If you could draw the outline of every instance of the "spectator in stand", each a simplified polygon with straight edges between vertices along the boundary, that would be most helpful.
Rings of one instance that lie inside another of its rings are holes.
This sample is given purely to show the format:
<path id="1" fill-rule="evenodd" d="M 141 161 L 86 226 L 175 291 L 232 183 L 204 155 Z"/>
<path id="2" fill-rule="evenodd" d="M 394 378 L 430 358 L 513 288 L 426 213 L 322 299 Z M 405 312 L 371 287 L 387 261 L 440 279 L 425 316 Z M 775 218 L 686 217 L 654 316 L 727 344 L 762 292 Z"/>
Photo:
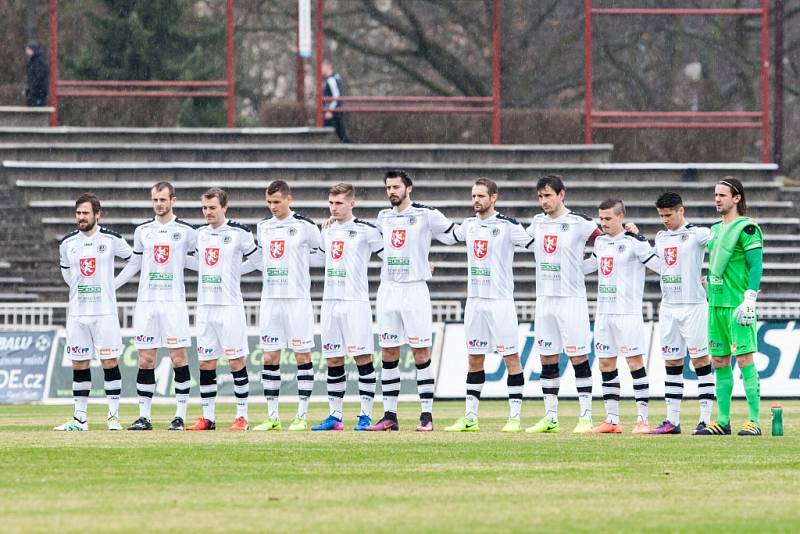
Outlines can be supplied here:
<path id="1" fill-rule="evenodd" d="M 27 85 L 24 95 L 28 106 L 44 107 L 47 103 L 49 76 L 49 68 L 47 62 L 40 52 L 40 47 L 37 41 L 29 41 L 25 47 L 25 52 L 28 58 L 27 67 Z"/>
<path id="2" fill-rule="evenodd" d="M 341 142 L 346 143 L 350 143 L 351 141 L 346 132 L 344 121 L 344 114 L 338 110 L 343 107 L 343 103 L 334 101 L 332 102 L 325 102 L 324 126 L 333 126 Z M 323 97 L 342 98 L 345 94 L 341 76 L 335 72 L 331 63 L 327 60 L 323 60 L 322 65 L 322 74 L 324 77 L 324 82 Z"/>

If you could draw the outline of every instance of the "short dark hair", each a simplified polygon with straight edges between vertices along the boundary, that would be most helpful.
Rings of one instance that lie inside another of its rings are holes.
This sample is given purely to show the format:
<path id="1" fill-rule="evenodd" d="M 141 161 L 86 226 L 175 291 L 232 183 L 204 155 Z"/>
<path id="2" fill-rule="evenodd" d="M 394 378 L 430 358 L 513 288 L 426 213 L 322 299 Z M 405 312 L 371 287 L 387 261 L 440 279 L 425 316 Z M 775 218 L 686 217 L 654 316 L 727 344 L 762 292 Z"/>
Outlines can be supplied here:
<path id="1" fill-rule="evenodd" d="M 176 198 L 176 193 L 175 188 L 170 182 L 166 181 L 160 181 L 153 185 L 152 190 L 155 190 L 157 192 L 162 190 L 167 189 L 171 198 Z"/>
<path id="2" fill-rule="evenodd" d="M 400 178 L 405 186 L 409 187 L 413 186 L 413 180 L 411 176 L 406 171 L 398 169 L 394 169 L 386 172 L 384 179 L 384 185 L 388 181 L 386 180 L 396 178 Z"/>
<path id="3" fill-rule="evenodd" d="M 275 180 L 269 184 L 266 190 L 267 195 L 271 195 L 277 193 L 281 193 L 285 197 L 291 194 L 289 185 L 285 181 L 281 180 Z"/>
<path id="4" fill-rule="evenodd" d="M 93 214 L 99 214 L 101 211 L 101 204 L 98 198 L 95 194 L 90 192 L 87 192 L 80 195 L 75 202 L 75 209 L 77 209 L 81 204 L 86 203 L 91 203 Z"/>
<path id="5" fill-rule="evenodd" d="M 207 190 L 203 193 L 202 198 L 209 200 L 216 198 L 218 199 L 221 207 L 227 207 L 227 194 L 223 189 L 214 187 Z"/>
<path id="6" fill-rule="evenodd" d="M 732 196 L 740 195 L 740 200 L 737 204 L 737 212 L 741 215 L 745 215 L 747 211 L 746 201 L 744 188 L 741 182 L 737 179 L 731 176 L 726 176 L 717 182 L 719 184 L 727 186 L 731 191 Z"/>
<path id="7" fill-rule="evenodd" d="M 619 199 L 613 198 L 609 198 L 600 203 L 598 210 L 614 209 L 616 213 L 624 215 L 625 213 L 625 207 L 623 201 Z"/>
<path id="8" fill-rule="evenodd" d="M 676 209 L 683 206 L 682 199 L 680 195 L 674 192 L 665 192 L 659 196 L 655 203 L 656 208 L 663 209 L 667 208 L 670 209 Z"/>
<path id="9" fill-rule="evenodd" d="M 486 187 L 489 195 L 498 194 L 498 188 L 496 182 L 488 178 L 483 177 L 477 179 L 474 183 L 474 185 L 478 185 Z"/>
<path id="10" fill-rule="evenodd" d="M 340 183 L 333 186 L 329 189 L 329 195 L 346 195 L 347 198 L 354 198 L 355 194 L 355 189 L 353 185 L 348 183 Z"/>
<path id="11" fill-rule="evenodd" d="M 551 187 L 556 194 L 560 194 L 565 189 L 562 176 L 555 174 L 549 174 L 543 176 L 539 178 L 537 182 L 536 187 L 537 192 L 542 190 L 546 187 Z"/>

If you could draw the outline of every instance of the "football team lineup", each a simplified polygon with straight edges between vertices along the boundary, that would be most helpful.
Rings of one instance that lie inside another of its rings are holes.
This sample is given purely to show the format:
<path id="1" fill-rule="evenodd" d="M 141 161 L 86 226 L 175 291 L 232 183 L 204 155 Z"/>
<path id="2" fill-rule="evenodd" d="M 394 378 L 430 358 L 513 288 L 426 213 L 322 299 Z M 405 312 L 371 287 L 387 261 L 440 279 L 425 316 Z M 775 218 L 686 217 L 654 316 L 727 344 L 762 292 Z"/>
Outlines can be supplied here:
<path id="1" fill-rule="evenodd" d="M 356 191 L 348 182 L 331 186 L 328 198 L 330 217 L 321 227 L 292 209 L 291 186 L 279 179 L 269 184 L 264 195 L 270 215 L 253 230 L 228 218 L 228 195 L 222 188 L 209 188 L 200 199 L 206 224 L 197 228 L 174 216 L 175 187 L 160 181 L 150 189 L 154 217 L 135 228 L 132 247 L 120 234 L 99 225 L 102 211 L 98 196 L 86 192 L 75 201 L 75 229 L 59 243 L 61 273 L 70 290 L 65 352 L 72 365 L 73 417 L 55 431 L 87 431 L 92 360 L 100 359 L 107 402 L 106 427 L 121 431 L 120 410 L 122 339 L 116 309 L 116 290 L 139 275 L 133 330 L 138 357 L 137 390 L 139 415 L 127 430 L 151 430 L 157 349 L 167 348 L 174 373 L 175 411 L 168 430 L 208 431 L 216 429 L 217 363 L 222 357 L 229 367 L 236 407 L 230 431 L 250 430 L 247 328 L 240 285 L 241 275 L 260 270 L 262 286 L 258 331 L 263 355 L 261 382 L 267 407 L 266 419 L 251 430 L 334 431 L 344 430 L 345 360 L 350 356 L 357 366 L 359 406 L 353 430 L 373 432 L 399 431 L 398 407 L 401 347 L 408 345 L 413 357 L 420 408 L 415 431 L 433 432 L 434 371 L 431 366 L 432 316 L 427 281 L 435 276 L 428 260 L 432 241 L 447 245 L 465 243 L 468 269 L 464 325 L 467 366 L 465 411 L 445 432 L 479 432 L 479 410 L 487 353 L 501 356 L 506 369 L 507 414 L 501 433 L 559 434 L 560 354 L 565 354 L 575 378 L 579 409 L 572 434 L 621 434 L 619 357 L 624 358 L 631 376 L 636 410 L 632 434 L 681 434 L 681 406 L 684 393 L 684 359 L 687 354 L 697 378 L 698 416 L 693 436 L 731 435 L 732 362 L 740 369 L 748 409 L 737 435 L 762 435 L 759 378 L 752 355 L 757 352 L 756 305 L 762 273 L 762 229 L 747 214 L 745 186 L 732 176 L 720 177 L 709 194 L 720 220 L 708 229 L 688 221 L 680 193 L 667 190 L 653 202 L 663 226 L 652 243 L 627 219 L 623 200 L 611 197 L 599 203 L 596 218 L 569 210 L 563 177 L 551 174 L 538 178 L 536 192 L 541 211 L 527 227 L 494 209 L 501 191 L 489 178 L 477 178 L 470 190 L 474 215 L 457 224 L 435 208 L 412 202 L 413 176 L 402 170 L 391 170 L 383 178 L 389 204 L 372 223 L 355 217 Z M 535 336 L 545 414 L 532 426 L 523 427 L 521 417 L 525 378 L 520 360 L 519 325 L 514 300 L 514 252 L 530 253 L 536 268 Z M 651 424 L 647 351 L 642 307 L 646 270 L 660 275 L 660 343 L 665 371 L 666 418 L 659 424 Z M 326 364 L 328 414 L 317 425 L 309 423 L 309 401 L 315 380 L 311 353 L 315 348 L 310 269 L 322 267 L 324 282 L 320 323 L 322 357 Z M 292 351 L 297 368 L 297 411 L 287 426 L 279 415 L 281 352 Z M 372 313 L 367 272 L 373 254 L 381 259 L 380 281 L 375 302 L 380 371 L 376 373 Z M 593 349 L 598 360 L 605 417 L 598 425 L 592 415 L 592 370 L 588 356 Z M 197 273 L 197 314 L 194 332 L 190 329 L 184 278 L 186 268 Z M 186 420 L 193 372 L 197 379 L 203 414 L 191 425 Z M 597 272 L 595 328 L 590 327 L 585 276 Z M 186 352 L 195 336 L 199 369 L 190 370 Z M 383 416 L 372 418 L 378 381 L 381 386 Z M 116 275 L 115 257 L 126 263 Z"/>

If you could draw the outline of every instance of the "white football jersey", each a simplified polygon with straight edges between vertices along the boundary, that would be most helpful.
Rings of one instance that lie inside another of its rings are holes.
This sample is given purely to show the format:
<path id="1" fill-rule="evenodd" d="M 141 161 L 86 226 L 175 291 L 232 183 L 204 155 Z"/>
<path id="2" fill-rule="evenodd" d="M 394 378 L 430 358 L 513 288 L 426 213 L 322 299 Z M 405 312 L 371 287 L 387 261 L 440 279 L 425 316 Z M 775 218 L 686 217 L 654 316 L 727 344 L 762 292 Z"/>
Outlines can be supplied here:
<path id="1" fill-rule="evenodd" d="M 369 261 L 373 252 L 378 253 L 383 250 L 383 238 L 375 226 L 365 221 L 355 218 L 345 223 L 333 222 L 328 228 L 322 230 L 323 250 L 325 254 L 325 271 L 323 300 L 369 301 L 369 291 L 367 274 Z"/>
<path id="2" fill-rule="evenodd" d="M 651 246 L 643 236 L 626 232 L 622 232 L 614 237 L 603 235 L 596 238 L 594 252 L 596 259 L 598 281 L 597 314 L 641 314 L 645 279 L 645 264 L 655 256 Z"/>
<path id="3" fill-rule="evenodd" d="M 184 270 L 188 254 L 194 254 L 196 247 L 196 231 L 192 225 L 175 217 L 169 222 L 163 225 L 155 218 L 137 226 L 134 231 L 133 254 L 139 258 L 141 272 L 140 276 L 137 302 L 185 302 Z"/>
<path id="4" fill-rule="evenodd" d="M 240 285 L 242 259 L 256 252 L 257 248 L 253 235 L 249 228 L 234 221 L 229 220 L 216 229 L 208 225 L 201 226 L 197 232 L 198 290 L 198 305 L 234 305 L 243 303 Z"/>
<path id="5" fill-rule="evenodd" d="M 598 228 L 591 218 L 585 215 L 569 211 L 556 219 L 542 213 L 535 216 L 527 231 L 530 236 L 534 238 L 534 249 L 536 260 L 536 296 L 585 297 L 586 293 L 583 265 L 587 240 Z"/>
<path id="6" fill-rule="evenodd" d="M 445 244 L 454 244 L 456 241 L 452 231 L 455 225 L 438 210 L 418 203 L 412 203 L 400 213 L 394 208 L 385 209 L 379 212 L 376 225 L 383 236 L 385 253 L 381 273 L 381 281 L 408 282 L 431 280 L 431 274 L 428 262 L 431 240 L 434 238 Z"/>
<path id="7" fill-rule="evenodd" d="M 63 238 L 59 246 L 60 266 L 69 287 L 69 311 L 72 316 L 117 315 L 114 275 L 114 258 L 118 257 L 128 261 L 132 254 L 131 248 L 120 234 L 100 226 L 97 231 L 90 237 L 77 230 L 72 232 Z"/>
<path id="8" fill-rule="evenodd" d="M 468 261 L 468 297 L 476 297 L 490 299 L 513 299 L 514 284 L 512 267 L 515 246 L 532 250 L 534 240 L 517 221 L 501 214 L 496 213 L 487 219 L 472 217 L 465 219 L 463 223 L 454 233 L 457 240 L 466 242 Z"/>
<path id="9" fill-rule="evenodd" d="M 655 252 L 661 260 L 661 281 L 662 301 L 671 304 L 690 304 L 705 303 L 707 299 L 705 290 L 701 282 L 703 261 L 707 245 L 711 234 L 710 229 L 696 226 L 692 224 L 687 224 L 675 230 L 662 230 L 657 233 L 655 240 Z"/>
<path id="10" fill-rule="evenodd" d="M 290 212 L 289 216 L 282 220 L 273 217 L 260 221 L 257 226 L 256 235 L 259 249 L 251 258 L 262 272 L 262 300 L 277 298 L 310 298 L 311 277 L 309 271 L 311 257 L 320 253 L 321 239 L 320 230 L 312 220 L 294 212 Z"/>

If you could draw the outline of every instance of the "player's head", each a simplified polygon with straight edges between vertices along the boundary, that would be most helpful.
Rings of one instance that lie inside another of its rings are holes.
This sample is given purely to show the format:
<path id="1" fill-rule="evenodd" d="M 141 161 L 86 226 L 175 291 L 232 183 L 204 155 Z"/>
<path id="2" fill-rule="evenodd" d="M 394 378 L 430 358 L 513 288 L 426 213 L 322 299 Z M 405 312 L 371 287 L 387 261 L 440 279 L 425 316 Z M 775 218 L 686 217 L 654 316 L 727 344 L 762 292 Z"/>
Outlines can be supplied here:
<path id="1" fill-rule="evenodd" d="M 333 68 L 332 64 L 329 60 L 325 59 L 322 61 L 321 68 L 321 72 L 323 76 L 327 77 L 333 74 Z"/>
<path id="2" fill-rule="evenodd" d="M 339 222 L 346 222 L 352 218 L 352 212 L 355 205 L 355 190 L 352 184 L 346 183 L 340 183 L 331 187 L 329 191 L 329 207 L 332 218 Z"/>
<path id="3" fill-rule="evenodd" d="M 563 210 L 564 204 L 565 189 L 561 175 L 551 174 L 543 176 L 537 181 L 536 188 L 539 202 L 545 214 L 551 215 L 557 214 Z"/>
<path id="4" fill-rule="evenodd" d="M 95 226 L 99 220 L 101 213 L 101 205 L 97 196 L 92 193 L 82 193 L 75 202 L 75 211 L 76 225 L 81 232 L 90 232 Z"/>
<path id="5" fill-rule="evenodd" d="M 680 195 L 674 192 L 666 192 L 659 196 L 655 203 L 659 215 L 664 226 L 669 230 L 676 230 L 685 224 L 684 213 L 684 207 Z"/>
<path id="6" fill-rule="evenodd" d="M 222 225 L 225 221 L 225 217 L 227 209 L 227 194 L 222 188 L 211 188 L 202 194 L 201 201 L 203 214 L 206 220 L 211 227 L 215 228 Z"/>
<path id="7" fill-rule="evenodd" d="M 150 191 L 153 208 L 153 210 L 156 216 L 170 216 L 176 200 L 176 195 L 174 186 L 170 183 L 166 181 L 160 181 L 153 186 Z"/>
<path id="8" fill-rule="evenodd" d="M 615 236 L 623 231 L 623 227 L 625 215 L 625 207 L 621 199 L 609 198 L 601 203 L 598 208 L 598 212 L 601 228 L 604 233 L 611 236 Z"/>
<path id="9" fill-rule="evenodd" d="M 471 196 L 475 213 L 480 216 L 484 216 L 491 213 L 494 207 L 498 197 L 498 191 L 497 184 L 493 181 L 487 178 L 479 178 L 473 184 Z"/>
<path id="10" fill-rule="evenodd" d="M 266 200 L 267 206 L 274 217 L 281 219 L 285 218 L 290 214 L 292 197 L 289 185 L 284 180 L 277 180 L 270 183 L 266 190 Z"/>
<path id="11" fill-rule="evenodd" d="M 730 210 L 736 209 L 738 215 L 745 215 L 747 210 L 745 192 L 742 183 L 737 179 L 730 176 L 726 176 L 717 182 L 714 193 L 715 199 L 715 205 L 717 212 L 726 215 L 732 211 Z"/>
<path id="12" fill-rule="evenodd" d="M 413 181 L 410 175 L 406 172 L 402 170 L 390 170 L 385 175 L 384 180 L 387 196 L 392 206 L 400 206 L 405 207 L 410 200 L 410 194 L 413 188 Z"/>

